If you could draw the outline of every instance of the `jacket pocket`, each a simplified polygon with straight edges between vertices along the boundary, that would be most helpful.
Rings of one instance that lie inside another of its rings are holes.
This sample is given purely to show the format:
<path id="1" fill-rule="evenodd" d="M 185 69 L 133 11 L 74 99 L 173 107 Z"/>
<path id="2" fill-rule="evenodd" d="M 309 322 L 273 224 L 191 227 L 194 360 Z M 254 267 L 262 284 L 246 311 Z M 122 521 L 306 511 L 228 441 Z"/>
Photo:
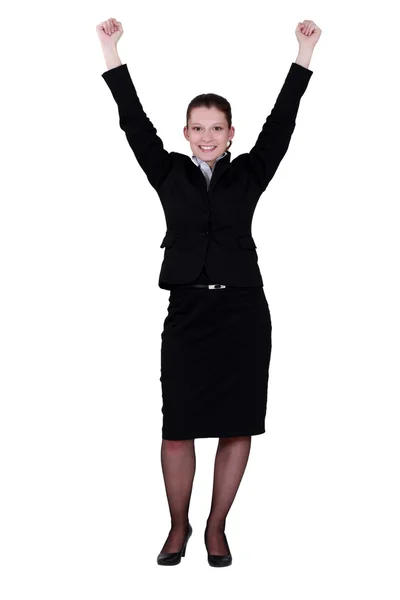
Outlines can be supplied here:
<path id="1" fill-rule="evenodd" d="M 245 249 L 256 249 L 257 247 L 252 236 L 250 234 L 243 236 L 239 236 L 237 239 L 241 247 Z"/>
<path id="2" fill-rule="evenodd" d="M 167 248 L 171 247 L 175 240 L 175 236 L 173 233 L 169 232 L 167 232 L 161 244 L 160 248 L 166 247 Z"/>

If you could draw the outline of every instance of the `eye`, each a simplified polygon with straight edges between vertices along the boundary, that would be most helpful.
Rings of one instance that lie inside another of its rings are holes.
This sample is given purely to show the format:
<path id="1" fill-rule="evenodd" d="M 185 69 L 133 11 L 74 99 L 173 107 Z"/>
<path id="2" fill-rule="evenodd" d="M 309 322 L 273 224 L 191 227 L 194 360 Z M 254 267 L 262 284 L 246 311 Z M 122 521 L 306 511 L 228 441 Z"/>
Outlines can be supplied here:
<path id="1" fill-rule="evenodd" d="M 193 129 L 200 129 L 200 127 L 196 126 L 194 126 Z M 216 126 L 216 129 L 222 129 L 222 127 L 220 126 Z"/>

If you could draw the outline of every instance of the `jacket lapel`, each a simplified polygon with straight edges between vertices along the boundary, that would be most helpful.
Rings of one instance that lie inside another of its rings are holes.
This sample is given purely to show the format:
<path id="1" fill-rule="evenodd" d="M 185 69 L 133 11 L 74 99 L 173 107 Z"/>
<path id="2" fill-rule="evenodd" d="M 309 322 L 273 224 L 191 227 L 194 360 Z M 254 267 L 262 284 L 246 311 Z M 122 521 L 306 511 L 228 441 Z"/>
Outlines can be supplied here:
<path id="1" fill-rule="evenodd" d="M 227 153 L 222 159 L 218 160 L 215 164 L 208 191 L 209 193 L 213 191 L 219 180 L 229 167 L 230 166 L 231 154 L 228 150 Z M 199 167 L 188 157 L 185 161 L 186 174 L 190 182 L 194 185 L 203 185 L 205 190 L 207 190 L 207 184 L 204 176 Z"/>
<path id="2" fill-rule="evenodd" d="M 208 191 L 209 193 L 213 191 L 219 180 L 229 167 L 230 163 L 231 154 L 227 151 L 227 155 L 222 158 L 222 159 L 217 161 L 214 167 L 214 170 L 211 178 L 209 187 Z"/>

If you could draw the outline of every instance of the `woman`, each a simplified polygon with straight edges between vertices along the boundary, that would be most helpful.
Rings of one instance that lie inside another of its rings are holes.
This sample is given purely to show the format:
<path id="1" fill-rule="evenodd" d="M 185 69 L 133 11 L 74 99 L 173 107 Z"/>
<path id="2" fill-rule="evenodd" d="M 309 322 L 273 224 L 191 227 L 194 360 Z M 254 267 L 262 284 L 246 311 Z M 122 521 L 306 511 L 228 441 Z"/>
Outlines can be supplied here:
<path id="1" fill-rule="evenodd" d="M 161 246 L 165 250 L 158 286 L 170 290 L 168 314 L 164 322 L 161 350 L 161 378 L 163 401 L 163 420 L 161 458 L 163 474 L 171 518 L 171 529 L 157 560 L 159 565 L 174 565 L 180 562 L 192 531 L 188 515 L 196 462 L 194 443 L 195 438 L 219 437 L 215 462 L 213 496 L 204 536 L 209 565 L 218 567 L 231 565 L 232 558 L 225 533 L 226 519 L 247 465 L 252 435 L 264 434 L 272 329 L 269 308 L 264 293 L 255 244 L 251 234 L 251 221 L 257 201 L 271 180 L 289 145 L 300 101 L 312 74 L 308 68 L 313 50 L 322 31 L 310 20 L 298 24 L 295 33 L 300 46 L 296 62 L 292 64 L 276 103 L 251 151 L 231 161 L 230 148 L 235 131 L 231 124 L 231 109 L 227 100 L 215 94 L 198 95 L 189 105 L 184 135 L 190 145 L 192 157 L 165 150 L 156 130 L 142 108 L 126 64 L 121 63 L 115 46 L 123 33 L 121 23 L 112 18 L 96 26 L 108 69 L 102 75 L 117 102 L 121 126 L 141 167 L 159 196 L 166 216 L 167 231 Z"/>

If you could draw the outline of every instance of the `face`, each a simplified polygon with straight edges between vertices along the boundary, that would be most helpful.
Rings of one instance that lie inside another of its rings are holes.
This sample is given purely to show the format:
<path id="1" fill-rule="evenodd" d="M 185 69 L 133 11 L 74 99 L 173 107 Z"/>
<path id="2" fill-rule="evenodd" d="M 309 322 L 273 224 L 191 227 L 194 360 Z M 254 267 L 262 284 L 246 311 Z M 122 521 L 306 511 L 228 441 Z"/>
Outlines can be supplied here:
<path id="1" fill-rule="evenodd" d="M 233 139 L 235 130 L 232 126 L 229 130 L 226 117 L 224 113 L 216 108 L 197 107 L 193 109 L 188 123 L 188 127 L 184 126 L 184 133 L 185 137 L 190 143 L 191 149 L 194 155 L 206 162 L 211 168 L 216 161 L 216 159 L 226 151 L 229 140 Z M 213 146 L 214 148 L 210 151 L 205 150 L 200 146 Z"/>

